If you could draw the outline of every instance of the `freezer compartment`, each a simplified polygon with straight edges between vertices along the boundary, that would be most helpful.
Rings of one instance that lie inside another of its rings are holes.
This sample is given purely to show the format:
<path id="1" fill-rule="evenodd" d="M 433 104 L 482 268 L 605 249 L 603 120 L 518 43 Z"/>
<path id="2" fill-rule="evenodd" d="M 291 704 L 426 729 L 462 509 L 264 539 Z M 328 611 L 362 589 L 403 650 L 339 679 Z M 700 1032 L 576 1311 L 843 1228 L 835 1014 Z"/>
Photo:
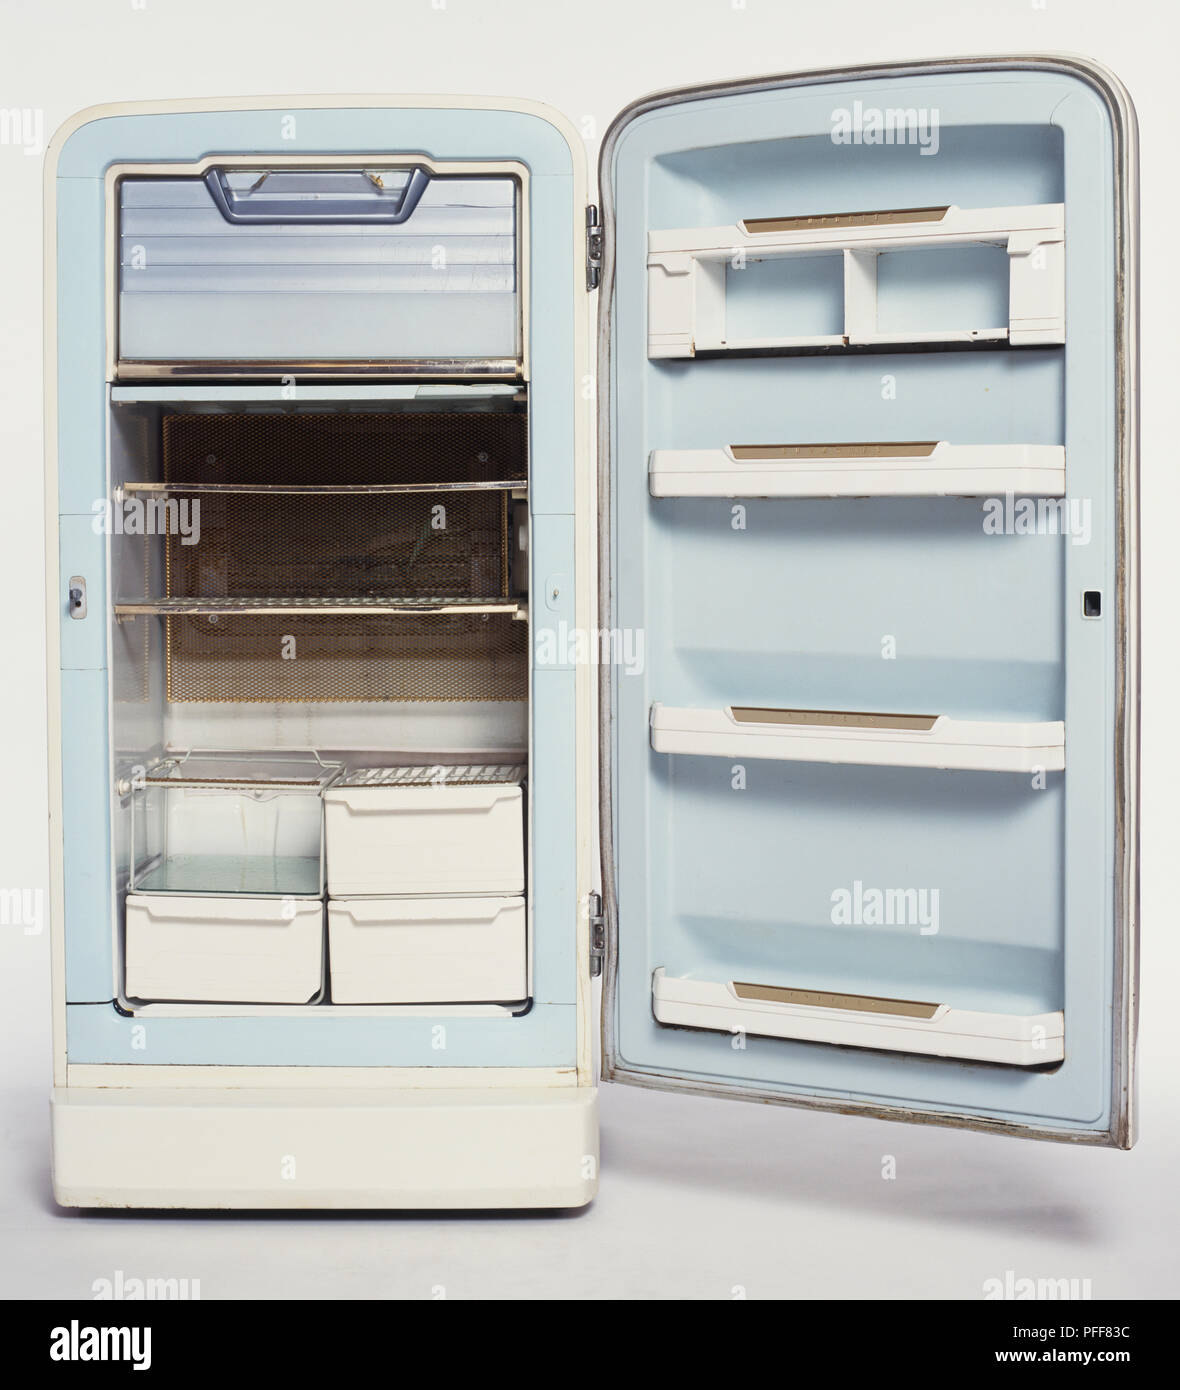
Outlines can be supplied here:
<path id="1" fill-rule="evenodd" d="M 226 1003 L 310 1003 L 323 989 L 324 907 L 320 900 L 279 902 L 235 897 L 150 897 L 131 895 L 126 899 L 125 994 L 132 1000 Z"/>
<path id="2" fill-rule="evenodd" d="M 461 176 L 425 166 L 349 168 L 343 159 L 339 168 L 213 167 L 180 177 L 126 175 L 118 182 L 118 368 L 120 377 L 147 375 L 169 363 L 214 373 L 221 364 L 312 369 L 346 364 L 421 374 L 483 373 L 518 376 L 523 359 L 520 210 L 523 171 Z"/>
<path id="3" fill-rule="evenodd" d="M 524 766 L 421 767 L 357 768 L 327 791 L 324 798 L 328 885 L 331 897 L 398 895 L 519 895 L 525 886 L 523 795 Z"/>
<path id="4" fill-rule="evenodd" d="M 186 754 L 167 757 L 149 770 L 132 773 L 126 795 L 130 827 L 129 891 L 134 894 L 229 895 L 294 898 L 321 896 L 323 889 L 323 838 L 322 791 L 339 769 L 314 758 L 291 755 L 233 756 Z"/>
<path id="5" fill-rule="evenodd" d="M 773 985 L 669 977 L 659 968 L 653 974 L 653 1012 L 659 1023 L 740 1033 L 1028 1067 L 1060 1063 L 1064 1057 L 1064 1014 L 1060 1011 L 1030 1015 L 988 1013 L 954 1008 L 936 1002 L 847 994 Z"/>
<path id="6" fill-rule="evenodd" d="M 328 924 L 331 997 L 335 1004 L 401 1004 L 515 1002 L 527 998 L 526 909 L 523 898 L 458 897 L 454 898 L 370 898 L 328 902 Z"/>

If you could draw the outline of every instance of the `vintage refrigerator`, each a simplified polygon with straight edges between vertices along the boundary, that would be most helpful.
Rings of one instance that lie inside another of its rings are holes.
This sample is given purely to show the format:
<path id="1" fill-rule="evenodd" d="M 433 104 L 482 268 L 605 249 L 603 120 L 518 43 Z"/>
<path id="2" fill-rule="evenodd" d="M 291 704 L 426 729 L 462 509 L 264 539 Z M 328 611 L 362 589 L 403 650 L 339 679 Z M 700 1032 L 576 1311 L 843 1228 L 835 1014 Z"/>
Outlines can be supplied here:
<path id="1" fill-rule="evenodd" d="M 392 96 L 181 101 L 88 109 L 60 130 L 48 154 L 46 340 L 55 1196 L 69 1206 L 357 1208 L 574 1207 L 598 1184 L 596 1080 L 1124 1148 L 1132 1143 L 1137 930 L 1136 141 L 1133 107 L 1116 78 L 1087 60 L 1024 56 L 847 68 L 662 93 L 624 110 L 605 136 L 594 193 L 582 138 L 559 113 L 522 100 Z"/>

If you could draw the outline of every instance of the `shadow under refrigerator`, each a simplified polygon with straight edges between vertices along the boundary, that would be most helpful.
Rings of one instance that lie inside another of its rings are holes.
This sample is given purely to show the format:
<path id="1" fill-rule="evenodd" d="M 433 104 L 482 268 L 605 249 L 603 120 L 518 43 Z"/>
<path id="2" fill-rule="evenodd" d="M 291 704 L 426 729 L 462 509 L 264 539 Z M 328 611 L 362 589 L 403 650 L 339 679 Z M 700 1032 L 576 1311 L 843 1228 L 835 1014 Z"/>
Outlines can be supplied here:
<path id="1" fill-rule="evenodd" d="M 268 98 L 94 108 L 58 132 L 47 163 L 47 343 L 55 1194 L 74 1207 L 577 1207 L 598 1187 L 597 1079 L 1128 1148 L 1132 1141 L 1137 887 L 1136 210 L 1134 113 L 1117 80 L 1089 63 L 1050 58 L 965 60 L 816 73 L 659 94 L 625 110 L 605 137 L 593 203 L 582 140 L 562 116 L 530 103 L 466 98 Z"/>

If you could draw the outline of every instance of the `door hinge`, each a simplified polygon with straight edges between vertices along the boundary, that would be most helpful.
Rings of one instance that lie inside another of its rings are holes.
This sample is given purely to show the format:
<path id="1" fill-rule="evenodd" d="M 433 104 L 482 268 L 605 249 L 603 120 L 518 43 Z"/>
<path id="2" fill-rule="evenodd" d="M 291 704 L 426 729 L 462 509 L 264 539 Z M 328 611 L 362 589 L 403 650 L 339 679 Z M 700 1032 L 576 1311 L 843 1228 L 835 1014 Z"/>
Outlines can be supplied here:
<path id="1" fill-rule="evenodd" d="M 601 276 L 603 245 L 603 230 L 599 220 L 599 211 L 597 206 L 592 204 L 586 207 L 586 284 L 588 291 L 598 288 Z"/>
<path id="2" fill-rule="evenodd" d="M 606 933 L 601 895 L 596 892 L 590 892 L 588 900 L 588 914 L 590 930 L 590 977 L 598 977 L 602 973 L 605 954 Z"/>

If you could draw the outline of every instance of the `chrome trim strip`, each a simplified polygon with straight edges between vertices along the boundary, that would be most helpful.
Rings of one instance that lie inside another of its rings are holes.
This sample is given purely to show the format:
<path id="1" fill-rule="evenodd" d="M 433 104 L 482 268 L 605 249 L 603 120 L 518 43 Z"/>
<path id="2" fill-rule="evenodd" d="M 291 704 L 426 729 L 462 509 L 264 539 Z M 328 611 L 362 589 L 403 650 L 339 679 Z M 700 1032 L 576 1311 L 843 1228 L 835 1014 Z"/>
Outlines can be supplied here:
<path id="1" fill-rule="evenodd" d="M 113 369 L 116 383 L 161 380 L 271 380 L 289 381 L 305 377 L 343 381 L 359 378 L 386 381 L 432 379 L 451 381 L 461 379 L 522 381 L 519 361 L 509 358 L 481 359 L 353 360 L 320 361 L 202 360 L 164 362 L 123 360 Z"/>

